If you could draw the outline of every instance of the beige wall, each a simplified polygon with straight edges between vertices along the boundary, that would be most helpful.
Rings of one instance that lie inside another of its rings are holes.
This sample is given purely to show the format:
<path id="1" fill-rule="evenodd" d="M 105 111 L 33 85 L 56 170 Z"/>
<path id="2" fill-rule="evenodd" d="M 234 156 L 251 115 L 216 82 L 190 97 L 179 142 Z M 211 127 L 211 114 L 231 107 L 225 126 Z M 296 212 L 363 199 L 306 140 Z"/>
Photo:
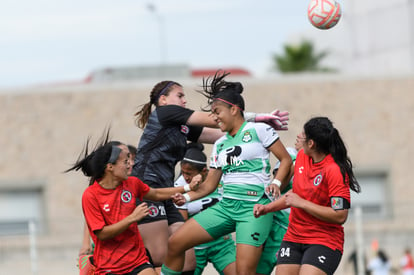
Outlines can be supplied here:
<path id="1" fill-rule="evenodd" d="M 50 267 L 62 268 L 68 272 L 58 274 L 76 274 L 75 260 L 81 239 L 82 221 L 80 198 L 88 180 L 79 172 L 63 173 L 77 158 L 88 135 L 94 143 L 107 125 L 111 125 L 113 139 L 136 145 L 141 132 L 134 124 L 133 115 L 139 105 L 148 101 L 150 89 L 156 81 L 142 83 L 110 84 L 102 86 L 33 87 L 16 91 L 0 91 L 0 126 L 2 130 L 0 162 L 0 190 L 8 186 L 29 186 L 35 183 L 44 183 L 46 221 L 48 232 L 37 239 L 39 250 L 39 274 L 51 274 Z M 414 135 L 414 95 L 412 91 L 414 76 L 405 76 L 383 79 L 340 77 L 302 76 L 276 79 L 233 78 L 241 81 L 245 87 L 244 95 L 247 111 L 268 112 L 277 107 L 291 112 L 289 131 L 280 133 L 282 140 L 286 146 L 293 146 L 296 135 L 310 116 L 321 115 L 330 117 L 344 138 L 356 170 L 383 169 L 389 172 L 391 190 L 389 194 L 392 210 L 391 217 L 383 221 L 365 221 L 364 226 L 367 242 L 376 237 L 386 248 L 395 249 L 396 257 L 400 255 L 405 244 L 414 245 L 412 234 L 414 230 L 414 222 L 411 217 L 414 189 L 409 172 L 411 168 L 410 157 L 413 153 L 412 139 Z M 28 258 L 28 237 L 0 237 L 0 270 L 7 270 L 18 252 Z M 180 81 L 185 87 L 189 107 L 199 109 L 206 102 L 199 94 L 192 92 L 202 84 L 200 80 L 187 79 Z M 353 243 L 354 224 L 351 219 L 345 225 L 347 235 L 347 247 Z M 25 258 L 26 265 L 18 265 L 22 273 L 6 273 L 11 274 L 28 273 L 29 267 Z M 350 271 L 350 267 L 341 267 L 340 272 Z"/>

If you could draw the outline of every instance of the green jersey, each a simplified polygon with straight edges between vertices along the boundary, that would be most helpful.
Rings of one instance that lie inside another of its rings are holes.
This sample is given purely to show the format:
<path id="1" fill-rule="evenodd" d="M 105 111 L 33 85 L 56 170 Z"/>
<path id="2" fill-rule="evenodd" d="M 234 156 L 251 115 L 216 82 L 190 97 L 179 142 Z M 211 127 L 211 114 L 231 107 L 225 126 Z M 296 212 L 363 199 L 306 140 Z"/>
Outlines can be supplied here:
<path id="1" fill-rule="evenodd" d="M 262 123 L 254 123 L 244 122 L 242 126 L 234 137 L 227 134 L 216 141 L 213 148 L 210 163 L 210 167 L 216 169 L 221 169 L 223 173 L 222 179 L 223 185 L 223 197 L 238 200 L 257 201 L 263 196 L 265 189 L 265 185 L 269 183 L 271 179 L 270 173 L 271 169 L 269 157 L 270 155 L 268 148 L 280 138 L 277 133 L 272 127 Z"/>

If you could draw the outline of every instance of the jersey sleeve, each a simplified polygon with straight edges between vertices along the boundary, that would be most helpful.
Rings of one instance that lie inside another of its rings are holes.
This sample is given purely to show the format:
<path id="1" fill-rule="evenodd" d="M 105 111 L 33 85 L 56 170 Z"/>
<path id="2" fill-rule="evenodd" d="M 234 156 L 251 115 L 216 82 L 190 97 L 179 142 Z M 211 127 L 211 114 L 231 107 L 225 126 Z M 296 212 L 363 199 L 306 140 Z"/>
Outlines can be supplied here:
<path id="1" fill-rule="evenodd" d="M 329 197 L 341 197 L 345 199 L 350 203 L 350 189 L 348 184 L 344 182 L 343 177 L 338 166 L 336 165 L 331 165 L 329 169 L 327 170 L 329 179 Z"/>
<path id="2" fill-rule="evenodd" d="M 203 128 L 204 127 L 196 126 L 188 126 L 189 128 L 189 132 L 187 136 L 187 140 L 191 141 L 192 142 L 198 142 L 198 140 L 202 132 Z"/>
<path id="3" fill-rule="evenodd" d="M 92 232 L 102 229 L 105 225 L 104 218 L 101 212 L 101 210 L 97 201 L 95 197 L 91 191 L 91 187 L 87 188 L 89 189 L 86 189 L 82 197 L 82 207 L 86 221 Z"/>
<path id="4" fill-rule="evenodd" d="M 135 177 L 131 176 L 127 179 L 133 181 L 135 185 L 137 188 L 137 197 L 142 201 L 144 196 L 150 191 L 150 187 L 146 184 L 144 183 L 139 179 Z"/>
<path id="5" fill-rule="evenodd" d="M 259 140 L 260 140 L 265 148 L 267 148 L 269 147 L 279 139 L 279 135 L 278 134 L 274 129 L 274 128 L 264 123 L 255 123 L 255 126 Z"/>
<path id="6" fill-rule="evenodd" d="M 199 126 L 192 126 L 186 125 L 190 116 L 194 113 L 194 111 L 177 105 L 168 105 L 164 106 L 160 106 L 156 108 L 158 118 L 161 125 L 164 127 L 178 126 L 185 125 L 188 127 L 187 141 L 188 140 L 193 142 L 197 142 L 199 137 L 201 134 L 203 127 Z"/>
<path id="7" fill-rule="evenodd" d="M 170 126 L 185 125 L 190 116 L 194 113 L 194 111 L 177 105 L 167 105 L 163 106 L 160 106 L 156 109 L 159 121 L 161 125 L 165 127 Z"/>

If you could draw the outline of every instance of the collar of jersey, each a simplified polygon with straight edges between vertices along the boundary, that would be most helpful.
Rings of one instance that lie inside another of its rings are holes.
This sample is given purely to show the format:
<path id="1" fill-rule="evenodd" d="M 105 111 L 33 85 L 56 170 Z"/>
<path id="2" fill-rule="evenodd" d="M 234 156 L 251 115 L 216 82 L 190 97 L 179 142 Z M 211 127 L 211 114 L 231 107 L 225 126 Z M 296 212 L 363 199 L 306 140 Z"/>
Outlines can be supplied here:
<path id="1" fill-rule="evenodd" d="M 227 132 L 226 135 L 228 139 L 233 139 L 240 135 L 240 134 L 243 130 L 247 123 L 247 121 L 244 121 L 243 123 L 234 137 L 232 136 Z"/>

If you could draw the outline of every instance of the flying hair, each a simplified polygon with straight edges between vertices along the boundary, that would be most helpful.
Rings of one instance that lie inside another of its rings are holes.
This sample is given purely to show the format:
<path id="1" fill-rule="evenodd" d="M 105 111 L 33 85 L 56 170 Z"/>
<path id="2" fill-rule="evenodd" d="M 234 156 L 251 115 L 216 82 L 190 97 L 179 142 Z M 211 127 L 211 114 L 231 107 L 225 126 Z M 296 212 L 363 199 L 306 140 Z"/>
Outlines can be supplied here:
<path id="1" fill-rule="evenodd" d="M 72 166 L 72 167 L 64 171 L 65 172 L 76 171 L 81 170 L 85 176 L 90 178 L 89 184 L 91 184 L 95 181 L 103 177 L 105 172 L 106 165 L 109 163 L 115 163 L 122 149 L 115 147 L 123 144 L 118 141 L 110 141 L 110 127 L 108 127 L 100 138 L 95 146 L 90 150 L 90 142 L 91 138 L 88 137 L 82 151 L 79 156 L 77 160 Z"/>
<path id="2" fill-rule="evenodd" d="M 243 92 L 243 85 L 239 82 L 228 82 L 223 79 L 231 73 L 220 70 L 218 70 L 213 77 L 210 76 L 206 78 L 203 78 L 202 90 L 197 91 L 208 99 L 208 105 L 201 110 L 206 111 L 211 111 L 211 106 L 214 101 L 219 100 L 230 105 L 238 107 L 242 111 L 244 111 L 244 102 L 240 94 Z"/>

